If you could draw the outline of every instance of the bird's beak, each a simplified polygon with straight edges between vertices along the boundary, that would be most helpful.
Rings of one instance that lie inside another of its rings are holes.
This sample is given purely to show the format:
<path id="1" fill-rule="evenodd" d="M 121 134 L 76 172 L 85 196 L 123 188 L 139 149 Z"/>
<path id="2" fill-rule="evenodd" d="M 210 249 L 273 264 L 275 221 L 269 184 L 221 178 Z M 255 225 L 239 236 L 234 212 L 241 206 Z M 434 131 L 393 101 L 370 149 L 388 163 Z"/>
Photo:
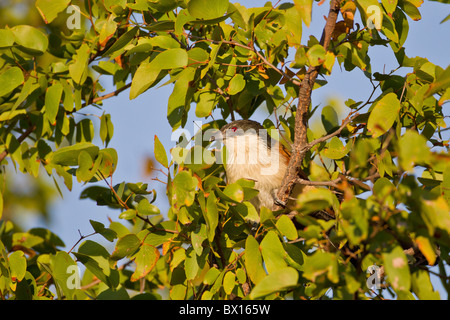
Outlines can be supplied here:
<path id="1" fill-rule="evenodd" d="M 212 142 L 216 141 L 218 142 L 222 142 L 223 140 L 223 136 L 221 131 L 219 130 L 218 130 L 214 132 L 213 133 L 210 137 L 209 141 Z"/>

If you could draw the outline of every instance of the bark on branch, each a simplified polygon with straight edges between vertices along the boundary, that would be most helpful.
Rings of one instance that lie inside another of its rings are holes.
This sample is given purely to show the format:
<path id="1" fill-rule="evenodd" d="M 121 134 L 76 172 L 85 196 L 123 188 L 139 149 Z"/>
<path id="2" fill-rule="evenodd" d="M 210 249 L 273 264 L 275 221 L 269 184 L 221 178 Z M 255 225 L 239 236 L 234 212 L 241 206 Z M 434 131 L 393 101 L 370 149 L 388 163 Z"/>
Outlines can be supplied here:
<path id="1" fill-rule="evenodd" d="M 308 112 L 311 101 L 311 92 L 319 72 L 320 66 L 310 66 L 307 71 L 300 85 L 299 100 L 295 119 L 294 142 L 291 158 L 283 180 L 282 185 L 278 192 L 278 199 L 281 200 L 281 203 L 285 203 L 289 196 L 297 180 L 301 165 L 307 150 L 307 144 Z M 339 13 L 341 0 L 331 0 L 330 8 L 325 26 L 322 35 L 320 43 L 327 50 L 331 40 L 331 36 L 336 24 L 336 21 Z M 274 209 L 280 209 L 278 206 Z"/>

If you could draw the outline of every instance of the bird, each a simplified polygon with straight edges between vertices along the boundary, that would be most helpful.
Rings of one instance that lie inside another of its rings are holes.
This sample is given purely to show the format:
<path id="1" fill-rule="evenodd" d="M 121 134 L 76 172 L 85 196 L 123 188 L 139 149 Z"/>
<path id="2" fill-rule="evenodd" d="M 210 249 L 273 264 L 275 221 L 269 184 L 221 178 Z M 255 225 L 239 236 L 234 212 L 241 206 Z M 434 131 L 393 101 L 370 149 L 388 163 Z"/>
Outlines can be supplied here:
<path id="1" fill-rule="evenodd" d="M 272 209 L 275 204 L 287 207 L 295 207 L 295 199 L 301 192 L 312 187 L 297 184 L 294 188 L 291 194 L 290 200 L 286 203 L 281 202 L 277 197 L 278 190 L 281 186 L 290 158 L 290 154 L 286 147 L 278 141 L 271 138 L 268 132 L 259 122 L 251 120 L 235 120 L 223 126 L 218 133 L 213 135 L 210 140 L 222 142 L 226 149 L 226 156 L 224 165 L 228 184 L 234 183 L 241 179 L 247 179 L 255 182 L 254 188 L 260 191 L 258 195 L 248 201 L 255 207 L 258 213 L 263 206 L 267 208 Z"/>
<path id="2" fill-rule="evenodd" d="M 295 185 L 287 203 L 281 203 L 277 196 L 278 190 L 281 186 L 291 156 L 289 151 L 278 141 L 271 138 L 267 131 L 259 122 L 251 120 L 235 120 L 223 126 L 218 133 L 211 135 L 210 141 L 221 141 L 226 146 L 226 156 L 224 165 L 228 184 L 234 183 L 241 179 L 251 180 L 255 182 L 254 188 L 260 191 L 258 195 L 249 200 L 258 212 L 263 206 L 272 210 L 274 204 L 281 205 L 289 211 L 298 209 L 296 199 L 301 193 L 310 191 L 316 187 L 312 186 L 299 184 Z M 322 219 L 327 221 L 336 218 L 335 213 L 328 210 L 321 210 L 311 215 L 317 218 Z M 417 249 L 412 252 L 417 264 L 427 264 L 427 260 L 423 258 Z M 403 248 L 408 248 L 410 252 L 413 248 L 412 243 L 405 243 Z M 299 176 L 306 181 L 307 177 L 304 172 L 299 172 Z M 348 242 L 339 250 L 344 251 L 348 246 Z M 357 264 L 356 259 L 352 257 L 351 262 L 356 266 Z M 440 250 L 436 255 L 439 259 Z"/>

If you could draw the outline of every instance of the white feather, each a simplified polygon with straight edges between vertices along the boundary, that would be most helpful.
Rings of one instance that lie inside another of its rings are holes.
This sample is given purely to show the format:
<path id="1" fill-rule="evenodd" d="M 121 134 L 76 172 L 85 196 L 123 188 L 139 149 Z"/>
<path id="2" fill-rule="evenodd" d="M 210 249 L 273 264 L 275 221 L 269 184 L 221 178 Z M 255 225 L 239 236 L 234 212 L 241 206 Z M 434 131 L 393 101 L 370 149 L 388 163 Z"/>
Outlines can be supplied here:
<path id="1" fill-rule="evenodd" d="M 226 143 L 227 157 L 225 163 L 228 183 L 233 183 L 242 178 L 255 181 L 255 189 L 259 189 L 259 195 L 250 201 L 259 210 L 260 206 L 272 208 L 276 191 L 280 186 L 287 166 L 279 152 L 279 147 L 277 143 L 272 144 L 272 148 L 268 148 L 266 142 L 255 133 L 250 131 L 244 134 L 231 137 L 226 139 Z"/>

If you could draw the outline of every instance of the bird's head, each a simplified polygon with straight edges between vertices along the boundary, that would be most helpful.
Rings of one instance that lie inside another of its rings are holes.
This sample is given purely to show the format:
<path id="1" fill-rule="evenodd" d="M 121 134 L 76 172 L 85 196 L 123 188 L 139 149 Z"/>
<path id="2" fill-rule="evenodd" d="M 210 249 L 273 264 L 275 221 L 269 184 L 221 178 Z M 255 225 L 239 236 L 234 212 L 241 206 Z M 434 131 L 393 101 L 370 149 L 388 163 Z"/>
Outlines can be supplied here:
<path id="1" fill-rule="evenodd" d="M 211 141 L 218 141 L 226 144 L 228 140 L 245 136 L 254 136 L 264 140 L 270 149 L 270 140 L 266 130 L 259 122 L 251 120 L 237 120 L 229 123 L 225 125 L 217 132 L 211 137 Z"/>

